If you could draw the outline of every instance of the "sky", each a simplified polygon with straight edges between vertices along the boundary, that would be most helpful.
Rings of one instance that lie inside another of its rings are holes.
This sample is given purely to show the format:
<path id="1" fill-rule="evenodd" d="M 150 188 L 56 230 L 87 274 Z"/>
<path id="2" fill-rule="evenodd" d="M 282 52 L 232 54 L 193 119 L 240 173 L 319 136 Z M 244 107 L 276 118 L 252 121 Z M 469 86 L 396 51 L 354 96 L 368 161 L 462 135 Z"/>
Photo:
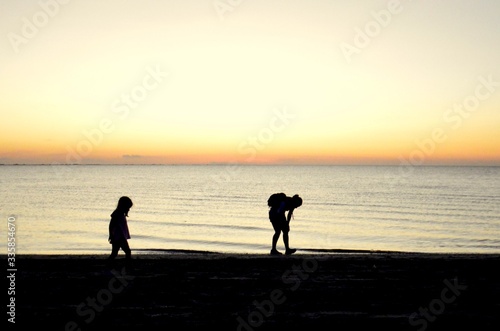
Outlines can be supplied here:
<path id="1" fill-rule="evenodd" d="M 422 0 L 359 1 L 323 0 L 43 0 L 2 0 L 0 7 L 0 164 L 187 164 L 227 163 L 270 164 L 404 164 L 500 165 L 500 2 L 487 0 L 426 1 Z"/>

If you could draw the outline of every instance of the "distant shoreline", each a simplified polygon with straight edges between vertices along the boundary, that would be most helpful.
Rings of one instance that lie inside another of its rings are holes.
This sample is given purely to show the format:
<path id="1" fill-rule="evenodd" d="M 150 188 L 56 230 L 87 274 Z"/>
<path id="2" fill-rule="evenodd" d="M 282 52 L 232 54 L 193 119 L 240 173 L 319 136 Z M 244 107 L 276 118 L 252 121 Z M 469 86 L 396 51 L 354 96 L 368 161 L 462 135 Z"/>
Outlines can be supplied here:
<path id="1" fill-rule="evenodd" d="M 282 164 L 278 163 L 274 164 L 262 163 L 249 163 L 245 162 L 237 163 L 219 163 L 215 162 L 216 163 L 159 163 L 161 164 L 151 163 L 137 164 L 131 163 L 115 163 L 111 164 L 107 163 L 91 163 L 87 164 L 77 163 L 32 163 L 15 163 L 11 164 L 7 163 L 0 163 L 0 166 L 265 166 L 271 167 L 278 166 L 304 166 L 309 167 L 313 166 L 324 167 L 399 167 L 404 167 L 405 165 L 393 163 L 387 164 L 382 164 L 378 163 L 374 164 L 318 164 L 298 163 Z M 411 167 L 421 168 L 430 167 L 500 167 L 500 164 L 495 163 L 489 164 L 479 164 L 475 163 L 467 164 L 433 164 L 411 165 Z"/>

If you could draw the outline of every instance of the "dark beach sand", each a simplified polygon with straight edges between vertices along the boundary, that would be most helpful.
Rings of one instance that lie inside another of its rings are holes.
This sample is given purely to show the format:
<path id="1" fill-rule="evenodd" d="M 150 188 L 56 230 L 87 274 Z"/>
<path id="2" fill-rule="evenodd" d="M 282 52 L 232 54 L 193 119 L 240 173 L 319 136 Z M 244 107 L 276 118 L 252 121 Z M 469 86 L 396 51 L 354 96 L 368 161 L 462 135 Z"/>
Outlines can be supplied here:
<path id="1" fill-rule="evenodd" d="M 84 330 L 202 330 L 206 329 L 229 330 L 449 330 L 457 329 L 500 330 L 500 255 L 450 254 L 428 254 L 385 252 L 307 251 L 296 255 L 275 257 L 265 255 L 223 254 L 196 252 L 165 251 L 161 252 L 137 252 L 132 263 L 127 263 L 121 254 L 112 264 L 108 264 L 104 255 L 85 255 L 16 256 L 16 329 L 37 329 L 62 330 L 78 327 Z"/>

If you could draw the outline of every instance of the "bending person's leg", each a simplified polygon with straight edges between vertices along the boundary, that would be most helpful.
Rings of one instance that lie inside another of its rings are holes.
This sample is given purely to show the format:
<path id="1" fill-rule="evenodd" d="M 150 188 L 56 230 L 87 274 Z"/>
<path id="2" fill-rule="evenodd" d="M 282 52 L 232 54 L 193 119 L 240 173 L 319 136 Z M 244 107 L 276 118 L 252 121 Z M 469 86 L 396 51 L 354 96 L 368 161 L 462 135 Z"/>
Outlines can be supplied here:
<path id="1" fill-rule="evenodd" d="M 273 228 L 275 232 L 272 238 L 272 245 L 271 254 L 273 255 L 275 255 L 282 254 L 278 252 L 276 247 L 281 233 L 281 229 L 280 224 L 276 222 L 272 222 Z"/>
<path id="2" fill-rule="evenodd" d="M 283 234 L 283 242 L 286 250 L 289 250 L 289 235 L 288 231 L 284 231 Z"/>
<path id="3" fill-rule="evenodd" d="M 281 231 L 275 231 L 275 232 L 272 238 L 272 248 L 271 253 L 273 252 L 277 252 L 276 246 L 280 236 Z"/>
<path id="4" fill-rule="evenodd" d="M 283 240 L 286 250 L 285 254 L 289 255 L 295 253 L 296 251 L 296 249 L 291 249 L 289 246 L 289 229 L 283 231 Z"/>

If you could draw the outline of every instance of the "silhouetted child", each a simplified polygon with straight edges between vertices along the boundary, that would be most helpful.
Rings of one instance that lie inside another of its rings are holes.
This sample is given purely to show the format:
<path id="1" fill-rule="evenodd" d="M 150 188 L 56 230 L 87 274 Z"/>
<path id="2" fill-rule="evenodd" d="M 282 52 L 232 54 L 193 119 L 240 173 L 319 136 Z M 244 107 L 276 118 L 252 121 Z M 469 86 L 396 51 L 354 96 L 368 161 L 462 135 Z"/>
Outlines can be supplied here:
<path id="1" fill-rule="evenodd" d="M 295 253 L 297 249 L 291 249 L 289 246 L 289 234 L 290 229 L 289 225 L 294 209 L 300 207 L 302 204 L 302 199 L 297 194 L 292 197 L 288 197 L 283 193 L 277 193 L 270 196 L 268 202 L 268 206 L 270 206 L 269 215 L 269 219 L 273 226 L 275 232 L 272 238 L 272 248 L 270 254 L 273 255 L 279 255 L 281 254 L 276 248 L 277 243 L 282 231 L 283 233 L 283 241 L 286 249 L 285 254 L 288 255 Z M 287 216 L 284 215 L 287 210 L 288 212 Z"/>
<path id="2" fill-rule="evenodd" d="M 109 257 L 110 260 L 115 258 L 118 254 L 120 248 L 124 251 L 127 259 L 131 259 L 131 250 L 128 243 L 128 239 L 130 239 L 130 235 L 128 227 L 127 222 L 128 213 L 133 204 L 130 198 L 123 195 L 119 200 L 116 208 L 111 215 L 111 219 L 109 225 L 109 238 L 108 240 L 112 246 L 112 251 Z"/>

